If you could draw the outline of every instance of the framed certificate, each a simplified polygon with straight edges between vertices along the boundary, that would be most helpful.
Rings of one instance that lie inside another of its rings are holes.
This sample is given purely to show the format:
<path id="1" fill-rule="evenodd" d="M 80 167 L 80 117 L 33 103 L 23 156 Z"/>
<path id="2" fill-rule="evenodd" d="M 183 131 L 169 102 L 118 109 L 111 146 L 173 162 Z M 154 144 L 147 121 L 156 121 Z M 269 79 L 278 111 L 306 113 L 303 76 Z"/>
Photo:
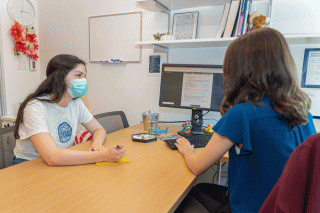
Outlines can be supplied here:
<path id="1" fill-rule="evenodd" d="M 184 13 L 178 13 L 174 14 L 173 19 L 173 36 L 175 40 L 188 39 L 194 39 L 196 38 L 197 30 L 198 18 L 199 12 L 188 12 Z"/>
<path id="2" fill-rule="evenodd" d="M 301 87 L 304 88 L 320 88 L 320 48 L 306 48 L 305 51 L 302 75 Z"/>

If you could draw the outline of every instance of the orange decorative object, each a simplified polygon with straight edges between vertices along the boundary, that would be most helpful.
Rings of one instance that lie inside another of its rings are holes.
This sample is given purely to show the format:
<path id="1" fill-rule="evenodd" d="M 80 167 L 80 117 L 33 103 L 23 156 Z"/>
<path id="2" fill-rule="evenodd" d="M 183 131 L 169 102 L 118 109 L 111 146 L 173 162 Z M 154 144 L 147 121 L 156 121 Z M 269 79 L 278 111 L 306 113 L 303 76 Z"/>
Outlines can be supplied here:
<path id="1" fill-rule="evenodd" d="M 27 29 L 27 33 L 25 36 L 26 30 L 26 29 L 17 22 L 15 22 L 15 23 L 11 28 L 11 36 L 12 36 L 15 43 L 15 46 L 13 50 L 15 51 L 14 54 L 19 56 L 27 54 L 30 58 L 36 61 L 39 57 L 37 53 L 37 51 L 39 48 L 37 37 L 37 35 L 35 35 L 35 31 L 33 27 Z"/>

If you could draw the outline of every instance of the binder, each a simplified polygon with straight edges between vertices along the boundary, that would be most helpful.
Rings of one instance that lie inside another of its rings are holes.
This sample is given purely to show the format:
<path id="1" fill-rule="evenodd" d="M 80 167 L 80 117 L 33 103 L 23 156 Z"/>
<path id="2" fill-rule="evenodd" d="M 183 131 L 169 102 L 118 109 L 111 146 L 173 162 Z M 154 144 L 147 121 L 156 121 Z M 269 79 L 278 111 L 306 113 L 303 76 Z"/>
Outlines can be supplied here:
<path id="1" fill-rule="evenodd" d="M 231 3 L 231 4 L 230 8 L 226 25 L 225 30 L 223 34 L 223 37 L 231 37 L 233 30 L 236 24 L 237 17 L 240 7 L 240 0 L 233 0 Z"/>
<path id="2" fill-rule="evenodd" d="M 221 38 L 225 29 L 226 24 L 230 8 L 230 5 L 232 4 L 228 3 L 226 4 L 225 5 L 224 10 L 220 24 L 216 37 L 217 38 Z"/>

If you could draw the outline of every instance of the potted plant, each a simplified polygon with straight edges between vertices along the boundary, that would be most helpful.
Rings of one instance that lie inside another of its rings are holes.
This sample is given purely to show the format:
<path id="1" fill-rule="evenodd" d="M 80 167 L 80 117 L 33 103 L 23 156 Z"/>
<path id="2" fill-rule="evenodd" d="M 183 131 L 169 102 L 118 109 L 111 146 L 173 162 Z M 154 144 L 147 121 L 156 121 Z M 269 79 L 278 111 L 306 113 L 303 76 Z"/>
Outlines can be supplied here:
<path id="1" fill-rule="evenodd" d="M 165 35 L 165 33 L 158 33 L 160 32 L 153 34 L 153 35 L 155 39 L 155 40 L 159 40 L 160 42 L 161 36 Z"/>

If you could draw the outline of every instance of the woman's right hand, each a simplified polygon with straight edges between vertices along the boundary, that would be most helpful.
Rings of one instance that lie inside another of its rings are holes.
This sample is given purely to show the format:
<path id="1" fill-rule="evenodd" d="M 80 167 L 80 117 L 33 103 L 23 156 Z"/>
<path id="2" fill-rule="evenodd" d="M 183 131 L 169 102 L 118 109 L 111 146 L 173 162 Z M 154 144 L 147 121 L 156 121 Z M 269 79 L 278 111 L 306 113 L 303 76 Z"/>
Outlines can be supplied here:
<path id="1" fill-rule="evenodd" d="M 106 152 L 106 159 L 107 157 L 106 161 L 116 163 L 114 162 L 118 162 L 125 156 L 126 152 L 126 148 L 125 150 L 124 145 L 119 145 L 118 147 L 116 146 L 112 147 L 114 148 L 109 148 Z"/>

